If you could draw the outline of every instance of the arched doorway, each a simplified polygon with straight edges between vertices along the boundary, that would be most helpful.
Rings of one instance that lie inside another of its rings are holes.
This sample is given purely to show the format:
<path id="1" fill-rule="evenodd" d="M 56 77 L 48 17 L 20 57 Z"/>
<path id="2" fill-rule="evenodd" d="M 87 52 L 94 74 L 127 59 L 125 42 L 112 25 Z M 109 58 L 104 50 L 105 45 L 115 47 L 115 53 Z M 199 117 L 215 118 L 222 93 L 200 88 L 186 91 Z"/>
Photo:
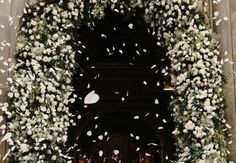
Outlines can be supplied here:
<path id="1" fill-rule="evenodd" d="M 140 162 L 144 163 L 148 162 L 149 163 L 161 162 L 162 149 L 163 143 L 157 134 L 153 125 L 148 120 L 142 119 L 134 119 L 134 115 L 132 113 L 122 112 L 109 112 L 100 116 L 96 119 L 92 120 L 91 119 L 84 129 L 80 136 L 79 140 L 83 140 L 83 142 L 78 142 L 79 145 L 77 149 L 76 156 L 76 162 L 109 162 L 113 162 L 136 163 Z"/>
<path id="2" fill-rule="evenodd" d="M 160 47 L 153 33 L 144 22 L 141 14 L 137 11 L 136 15 L 122 15 L 108 11 L 107 15 L 104 19 L 82 26 L 78 31 L 78 38 L 84 45 L 77 56 L 78 67 L 77 74 L 74 78 L 74 87 L 79 98 L 71 107 L 72 111 L 78 118 L 76 127 L 70 128 L 68 145 L 73 147 L 70 154 L 75 158 L 75 162 L 105 162 L 111 163 L 115 160 L 108 160 L 113 157 L 119 161 L 127 163 L 136 163 L 144 161 L 148 163 L 157 162 L 168 162 L 173 159 L 174 147 L 171 133 L 173 129 L 173 124 L 168 107 L 171 96 L 171 92 L 168 88 L 170 81 L 168 70 L 170 63 L 165 54 L 165 49 Z M 84 105 L 84 97 L 93 90 L 99 95 L 100 99 L 96 104 L 88 105 Z M 132 137 L 132 129 L 136 129 L 136 136 Z M 101 136 L 110 138 L 106 142 L 105 139 L 100 140 Z M 110 130 L 110 134 L 104 135 L 105 130 Z M 92 138 L 93 132 L 95 137 Z M 134 154 L 129 154 L 129 151 Z"/>

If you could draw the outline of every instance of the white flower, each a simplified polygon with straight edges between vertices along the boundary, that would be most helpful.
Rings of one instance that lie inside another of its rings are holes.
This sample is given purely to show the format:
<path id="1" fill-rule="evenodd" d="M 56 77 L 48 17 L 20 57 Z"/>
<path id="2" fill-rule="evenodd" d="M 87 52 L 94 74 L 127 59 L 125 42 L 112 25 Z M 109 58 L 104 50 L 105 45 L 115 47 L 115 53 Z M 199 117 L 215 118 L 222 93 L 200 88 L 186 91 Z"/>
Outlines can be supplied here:
<path id="1" fill-rule="evenodd" d="M 59 36 L 58 33 L 56 33 L 52 36 L 52 40 L 56 41 L 54 40 L 58 39 Z"/>
<path id="2" fill-rule="evenodd" d="M 38 23 L 34 20 L 31 20 L 31 25 L 36 26 L 37 24 Z"/>
<path id="3" fill-rule="evenodd" d="M 43 106 L 42 108 L 41 106 L 41 111 L 44 112 L 46 112 L 47 108 Z"/>
<path id="4" fill-rule="evenodd" d="M 13 95 L 15 95 L 11 92 L 10 92 L 7 94 L 9 98 L 13 98 Z"/>
<path id="5" fill-rule="evenodd" d="M 72 10 L 73 10 L 75 5 L 74 4 L 73 2 L 69 2 L 68 4 L 68 8 Z"/>
<path id="6" fill-rule="evenodd" d="M 22 153 L 24 153 L 28 151 L 29 149 L 29 145 L 22 143 L 24 144 L 20 144 L 20 149 Z"/>
<path id="7" fill-rule="evenodd" d="M 209 97 L 207 100 L 206 98 L 206 101 L 204 103 L 204 110 L 205 110 L 209 113 L 210 113 L 216 109 L 216 107 L 215 106 L 211 106 Z"/>
<path id="8" fill-rule="evenodd" d="M 52 161 L 53 159 L 55 162 L 56 158 L 56 155 L 53 155 L 52 157 Z"/>
<path id="9" fill-rule="evenodd" d="M 52 13 L 53 15 L 57 15 L 58 13 L 56 9 L 53 9 Z"/>
<path id="10" fill-rule="evenodd" d="M 189 130 L 193 130 L 195 126 L 195 124 L 190 120 L 185 124 L 184 128 L 185 126 L 185 129 Z"/>
<path id="11" fill-rule="evenodd" d="M 68 18 L 68 12 L 67 11 L 63 11 L 62 13 L 61 11 L 61 16 L 64 18 Z"/>
<path id="12" fill-rule="evenodd" d="M 201 138 L 207 134 L 204 132 L 203 131 L 203 127 L 196 126 L 194 131 L 193 132 L 194 134 L 197 138 Z"/>

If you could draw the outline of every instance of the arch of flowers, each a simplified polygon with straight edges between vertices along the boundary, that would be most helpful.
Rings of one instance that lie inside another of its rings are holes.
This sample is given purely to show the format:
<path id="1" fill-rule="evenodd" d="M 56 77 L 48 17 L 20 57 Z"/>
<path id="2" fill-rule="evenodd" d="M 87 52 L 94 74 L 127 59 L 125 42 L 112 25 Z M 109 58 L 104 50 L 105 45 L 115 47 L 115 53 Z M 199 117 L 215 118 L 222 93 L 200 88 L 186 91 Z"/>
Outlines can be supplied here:
<path id="1" fill-rule="evenodd" d="M 12 84 L 8 95 L 9 101 L 1 106 L 7 117 L 7 131 L 9 147 L 9 160 L 20 162 L 62 162 L 68 159 L 63 151 L 67 137 L 67 131 L 69 126 L 74 124 L 68 109 L 68 104 L 74 101 L 73 88 L 71 81 L 75 70 L 75 57 L 82 45 L 74 36 L 78 27 L 87 22 L 91 22 L 95 19 L 102 19 L 105 14 L 105 9 L 109 8 L 113 11 L 123 14 L 141 9 L 145 11 L 143 15 L 145 21 L 156 32 L 156 36 L 162 46 L 168 49 L 167 54 L 171 62 L 171 82 L 176 95 L 171 104 L 175 127 L 173 134 L 175 139 L 177 162 L 195 162 L 200 163 L 227 162 L 226 135 L 228 126 L 224 117 L 225 104 L 222 87 L 222 66 L 217 38 L 208 25 L 208 20 L 198 0 L 92 0 L 88 1 L 82 0 L 40 0 L 34 4 L 24 9 L 19 32 L 13 79 L 8 81 Z"/>

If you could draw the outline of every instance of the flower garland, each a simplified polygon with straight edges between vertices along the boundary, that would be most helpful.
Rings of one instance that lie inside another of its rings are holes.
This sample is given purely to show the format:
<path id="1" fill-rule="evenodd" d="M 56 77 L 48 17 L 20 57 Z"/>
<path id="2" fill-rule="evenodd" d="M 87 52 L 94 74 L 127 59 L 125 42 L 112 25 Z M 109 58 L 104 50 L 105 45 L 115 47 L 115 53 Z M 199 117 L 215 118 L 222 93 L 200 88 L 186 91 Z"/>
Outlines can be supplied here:
<path id="1" fill-rule="evenodd" d="M 10 149 L 8 157 L 10 161 L 21 162 L 62 162 L 68 158 L 63 152 L 67 136 L 68 127 L 74 124 L 67 105 L 75 100 L 71 80 L 75 70 L 75 56 L 81 45 L 75 38 L 76 28 L 86 21 L 91 22 L 95 19 L 102 19 L 105 15 L 105 11 L 108 7 L 113 11 L 122 14 L 140 9 L 144 10 L 144 20 L 151 26 L 162 46 L 168 49 L 167 54 L 171 62 L 171 80 L 176 98 L 171 102 L 175 126 L 174 134 L 176 139 L 176 150 L 177 162 L 195 162 L 200 163 L 227 162 L 226 136 L 228 125 L 224 117 L 225 104 L 222 87 L 222 63 L 220 62 L 219 43 L 216 36 L 210 29 L 205 14 L 200 6 L 200 1 L 192 0 L 132 0 L 128 2 L 121 0 L 90 0 L 88 4 L 81 0 L 41 0 L 33 5 L 25 8 L 19 33 L 13 78 L 8 80 L 11 85 L 8 95 L 9 102 L 0 105 L 7 117 L 7 124 L 2 129 L 6 128 L 6 134 Z"/>

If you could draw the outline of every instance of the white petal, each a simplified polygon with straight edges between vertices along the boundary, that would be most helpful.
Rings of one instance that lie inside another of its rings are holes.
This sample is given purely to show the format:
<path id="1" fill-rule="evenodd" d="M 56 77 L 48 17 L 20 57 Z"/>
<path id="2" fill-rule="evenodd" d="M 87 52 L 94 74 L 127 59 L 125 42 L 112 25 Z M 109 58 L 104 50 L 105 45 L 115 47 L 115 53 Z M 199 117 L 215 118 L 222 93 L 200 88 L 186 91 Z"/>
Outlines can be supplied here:
<path id="1" fill-rule="evenodd" d="M 84 104 L 94 104 L 98 102 L 100 97 L 99 96 L 99 95 L 94 92 L 96 91 L 93 91 L 88 94 L 87 95 L 84 100 Z"/>
<path id="2" fill-rule="evenodd" d="M 99 157 L 102 157 L 103 155 L 103 151 L 101 149 L 99 152 Z"/>
<path id="3" fill-rule="evenodd" d="M 133 29 L 133 24 L 131 23 L 127 26 L 131 29 Z"/>
<path id="4" fill-rule="evenodd" d="M 6 140 L 7 140 L 12 137 L 12 134 L 10 133 L 8 133 L 2 138 L 0 143 Z"/>

